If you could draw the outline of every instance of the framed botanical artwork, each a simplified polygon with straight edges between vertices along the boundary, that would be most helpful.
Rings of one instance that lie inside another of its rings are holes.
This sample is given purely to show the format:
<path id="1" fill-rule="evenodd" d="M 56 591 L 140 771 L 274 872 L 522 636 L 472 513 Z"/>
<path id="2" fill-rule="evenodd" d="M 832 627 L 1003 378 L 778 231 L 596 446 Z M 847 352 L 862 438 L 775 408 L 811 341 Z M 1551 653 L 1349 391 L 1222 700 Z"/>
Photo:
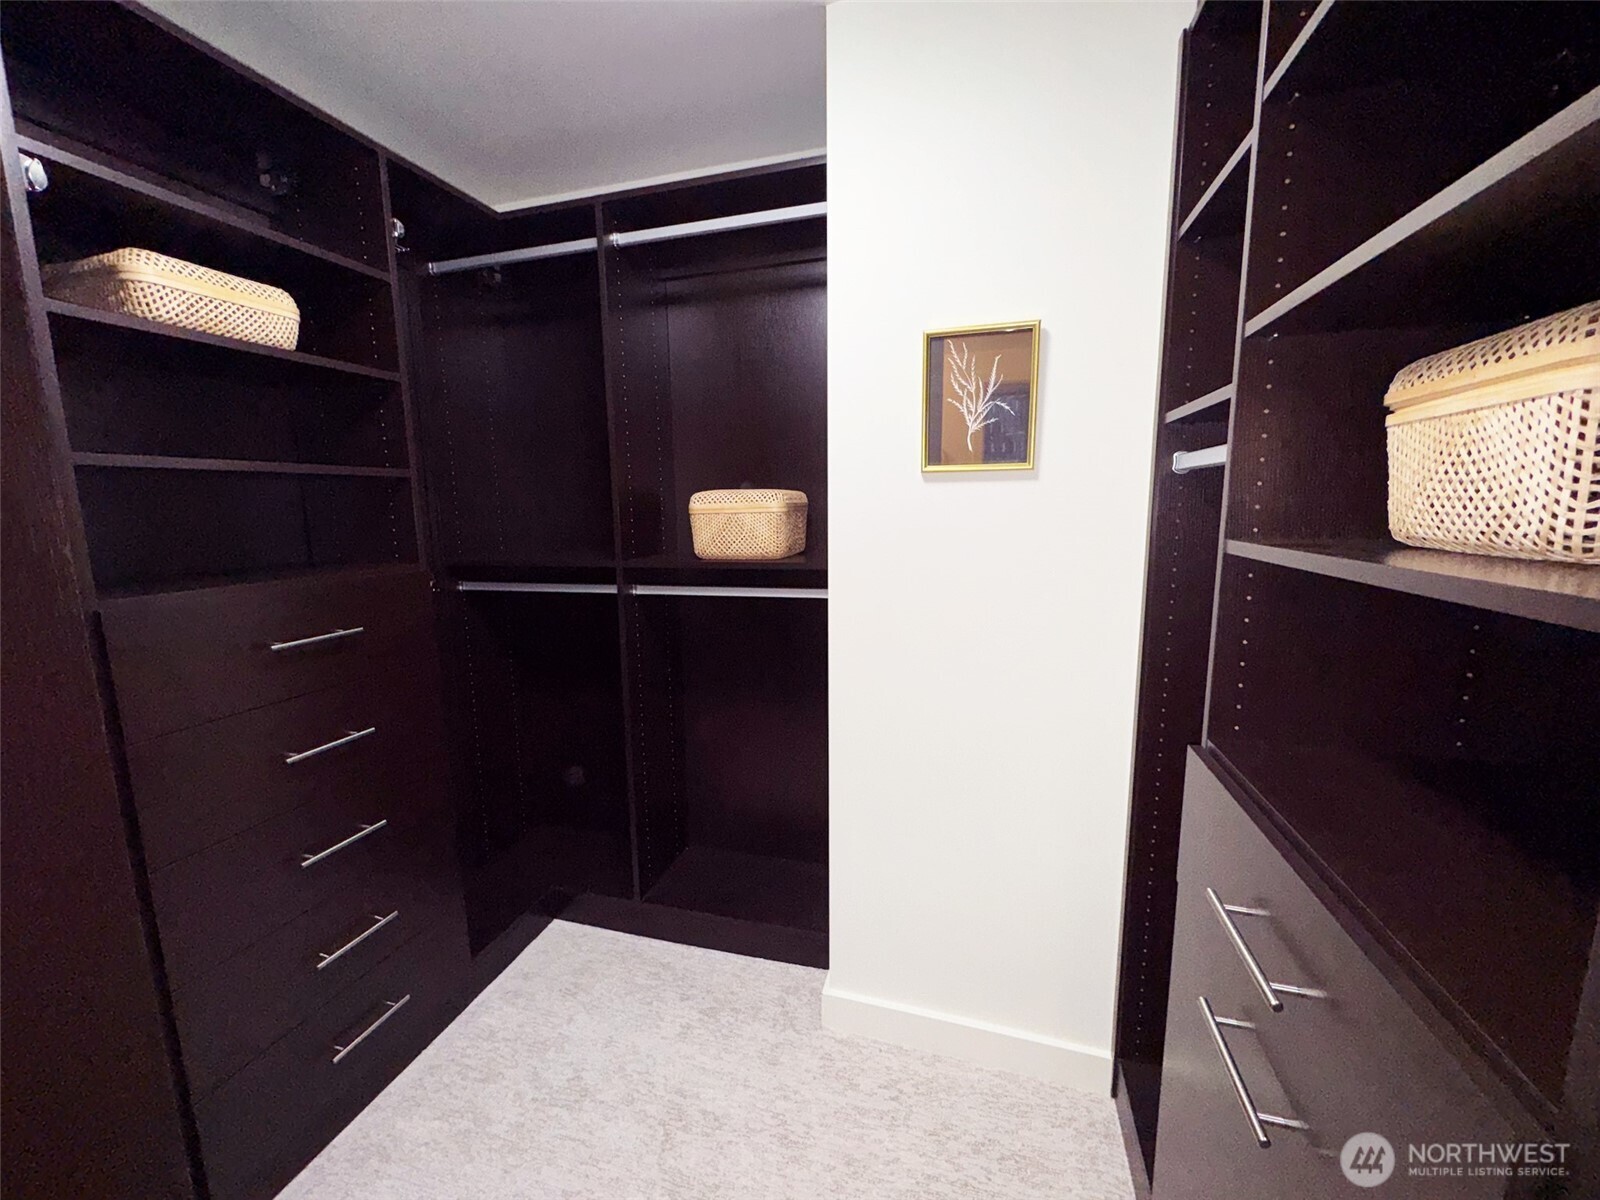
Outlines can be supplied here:
<path id="1" fill-rule="evenodd" d="M 1031 470 L 1034 464 L 1040 322 L 1034 321 L 934 331 L 924 334 L 923 423 L 923 471 Z"/>

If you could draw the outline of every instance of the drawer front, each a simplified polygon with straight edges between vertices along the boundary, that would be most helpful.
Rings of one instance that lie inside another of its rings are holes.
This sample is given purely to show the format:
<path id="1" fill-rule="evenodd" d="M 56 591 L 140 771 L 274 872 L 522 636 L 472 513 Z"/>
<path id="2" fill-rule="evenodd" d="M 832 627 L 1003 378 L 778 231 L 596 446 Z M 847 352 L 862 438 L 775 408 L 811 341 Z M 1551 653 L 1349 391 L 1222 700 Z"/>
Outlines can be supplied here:
<path id="1" fill-rule="evenodd" d="M 1219 953 L 1205 921 L 1212 920 L 1209 911 L 1180 899 L 1175 917 L 1174 942 L 1153 1179 L 1153 1200 L 1297 1200 L 1322 1194 L 1313 1190 L 1319 1169 L 1313 1149 L 1300 1132 L 1262 1124 L 1270 1146 L 1260 1147 L 1222 1054 L 1225 1049 L 1255 1111 L 1292 1119 L 1295 1115 L 1269 1048 L 1256 1030 L 1233 1027 L 1219 1022 L 1255 1019 L 1247 1004 L 1250 984 L 1225 953 Z M 1219 1020 L 1215 1036 L 1209 1027 L 1212 1016 Z M 1204 997 L 1210 1013 L 1200 1007 Z"/>
<path id="2" fill-rule="evenodd" d="M 453 920 L 458 926 L 465 920 L 449 822 L 435 821 L 415 831 L 397 862 L 336 895 L 258 941 L 217 968 L 191 980 L 172 997 L 191 1093 L 202 1097 L 256 1057 L 307 1016 L 354 985 L 392 953 L 422 931 Z"/>
<path id="3" fill-rule="evenodd" d="M 418 759 L 443 755 L 437 663 L 430 654 L 382 664 L 370 676 L 129 746 L 128 761 L 147 864 L 153 871 L 313 800 L 365 792 L 381 795 L 398 792 L 417 774 Z"/>
<path id="4" fill-rule="evenodd" d="M 343 890 L 389 869 L 404 852 L 405 834 L 444 808 L 445 793 L 441 756 L 431 754 L 410 760 L 413 769 L 403 784 L 381 792 L 370 788 L 329 794 L 150 874 L 150 885 L 171 989 L 178 990 L 267 934 Z"/>
<path id="5" fill-rule="evenodd" d="M 453 922 L 428 930 L 399 949 L 365 977 L 318 1010 L 264 1054 L 194 1106 L 207 1178 L 215 1200 L 270 1196 L 416 1055 L 449 1017 L 451 1001 L 463 988 L 470 967 L 464 923 Z"/>
<path id="6" fill-rule="evenodd" d="M 1284 1133 L 1310 1147 L 1318 1171 L 1302 1195 L 1345 1196 L 1351 1191 L 1338 1161 L 1348 1139 L 1361 1132 L 1380 1133 L 1395 1150 L 1395 1171 L 1382 1188 L 1389 1197 L 1486 1197 L 1503 1195 L 1507 1181 L 1484 1176 L 1447 1179 L 1407 1174 L 1409 1146 L 1439 1143 L 1501 1143 L 1520 1139 L 1451 1053 L 1382 974 L 1204 763 L 1191 753 L 1186 781 L 1178 902 L 1186 953 L 1212 960 L 1218 969 L 1231 974 L 1237 1012 L 1256 1027 L 1250 1036 L 1270 1063 L 1291 1115 L 1308 1124 L 1305 1133 Z M 1252 911 L 1226 914 L 1268 983 L 1302 989 L 1314 995 L 1278 994 L 1282 1009 L 1273 1012 L 1208 894 L 1209 887 L 1224 905 Z M 1176 976 L 1172 999 L 1176 1010 L 1196 1002 L 1177 994 Z"/>
<path id="7" fill-rule="evenodd" d="M 435 653 L 428 577 L 421 571 L 229 586 L 105 601 L 101 615 L 125 739 L 132 743 L 352 680 L 387 658 Z"/>

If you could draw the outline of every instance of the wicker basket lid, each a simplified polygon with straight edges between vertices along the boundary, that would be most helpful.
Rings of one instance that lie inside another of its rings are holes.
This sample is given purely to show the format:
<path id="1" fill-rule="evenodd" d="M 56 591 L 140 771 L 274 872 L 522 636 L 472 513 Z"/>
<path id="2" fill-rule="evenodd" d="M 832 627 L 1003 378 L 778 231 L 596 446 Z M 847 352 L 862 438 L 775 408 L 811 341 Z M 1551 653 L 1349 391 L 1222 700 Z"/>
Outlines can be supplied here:
<path id="1" fill-rule="evenodd" d="M 1397 373 L 1384 399 L 1385 406 L 1396 412 L 1427 404 L 1430 415 L 1482 407 L 1578 388 L 1600 387 L 1600 301 L 1596 301 L 1415 361 Z"/>
<path id="2" fill-rule="evenodd" d="M 299 309 L 292 296 L 283 289 L 195 264 L 182 259 L 139 248 L 124 248 L 77 260 L 41 266 L 41 274 L 46 285 L 77 276 L 94 275 L 164 284 L 217 299 L 285 316 L 299 318 Z"/>
<path id="3" fill-rule="evenodd" d="M 690 512 L 784 511 L 808 506 L 807 494 L 798 490 L 740 488 L 699 491 L 690 497 L 688 508 Z"/>

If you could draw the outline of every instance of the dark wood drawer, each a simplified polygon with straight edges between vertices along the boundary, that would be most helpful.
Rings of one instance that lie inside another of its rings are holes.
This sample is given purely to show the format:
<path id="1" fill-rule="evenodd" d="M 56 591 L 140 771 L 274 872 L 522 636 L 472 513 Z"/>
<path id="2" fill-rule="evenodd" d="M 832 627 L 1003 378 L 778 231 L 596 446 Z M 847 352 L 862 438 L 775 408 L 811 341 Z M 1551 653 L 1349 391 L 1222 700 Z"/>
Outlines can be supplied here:
<path id="1" fill-rule="evenodd" d="M 1204 996 L 1216 1018 L 1246 1020 L 1249 984 L 1225 951 L 1219 952 L 1204 922 L 1212 919 L 1210 911 L 1180 900 L 1174 926 L 1174 942 L 1152 1190 L 1156 1200 L 1299 1200 L 1324 1194 L 1314 1189 L 1320 1170 L 1310 1143 L 1295 1131 L 1265 1127 L 1271 1146 L 1262 1149 L 1256 1142 L 1198 1001 Z M 1219 1030 L 1258 1111 L 1283 1116 L 1295 1115 L 1269 1050 L 1254 1031 L 1223 1026 Z"/>
<path id="2" fill-rule="evenodd" d="M 1218 1193 L 1186 1190 L 1193 1178 L 1162 1189 L 1162 1160 L 1181 1165 L 1185 1134 L 1168 1141 L 1168 1081 L 1173 1081 L 1174 1129 L 1184 1128 L 1189 1072 L 1205 1070 L 1182 1049 L 1174 1060 L 1173 1041 L 1200 1029 L 1196 996 L 1208 988 L 1227 1000 L 1215 1009 L 1252 1023 L 1254 1030 L 1226 1030 L 1229 1044 L 1257 1056 L 1285 1115 L 1306 1122 L 1306 1131 L 1272 1131 L 1273 1149 L 1257 1151 L 1239 1104 L 1230 1097 L 1232 1134 L 1215 1132 L 1236 1162 L 1223 1178 L 1229 1195 L 1256 1196 L 1236 1183 L 1264 1163 L 1295 1159 L 1294 1188 L 1279 1195 L 1344 1197 L 1352 1192 L 1338 1159 L 1349 1137 L 1371 1131 L 1386 1137 L 1398 1157 L 1396 1171 L 1382 1187 L 1385 1197 L 1437 1197 L 1445 1186 L 1453 1198 L 1504 1195 L 1507 1180 L 1481 1176 L 1447 1180 L 1406 1174 L 1409 1144 L 1498 1143 L 1521 1139 L 1451 1051 L 1379 970 L 1204 762 L 1192 753 L 1188 763 L 1179 868 L 1178 919 L 1156 1173 L 1158 1200 Z M 1317 993 L 1309 996 L 1280 992 L 1281 1011 L 1270 1008 L 1207 893 L 1209 887 L 1225 905 L 1258 911 L 1228 914 L 1268 982 Z M 1228 1083 L 1213 1045 L 1207 1087 Z M 1300 1149 L 1309 1151 L 1310 1176 L 1301 1175 Z"/>
<path id="3" fill-rule="evenodd" d="M 101 616 L 125 739 L 131 743 L 349 681 L 390 657 L 435 653 L 428 578 L 423 572 L 378 572 L 170 592 L 103 602 Z"/>
<path id="4" fill-rule="evenodd" d="M 464 922 L 447 922 L 420 934 L 274 1044 L 271 1049 L 194 1106 L 208 1182 L 214 1200 L 270 1196 L 425 1046 L 449 1017 L 452 1000 L 464 987 L 470 964 Z"/>
<path id="5" fill-rule="evenodd" d="M 173 1004 L 191 1092 L 200 1098 L 267 1049 L 277 1038 L 358 981 L 395 950 L 422 931 L 442 923 L 465 921 L 450 823 L 437 820 L 413 831 L 397 860 L 282 926 L 218 967 L 195 978 L 173 993 Z"/>
<path id="6" fill-rule="evenodd" d="M 437 664 L 431 652 L 378 665 L 373 673 L 338 686 L 224 718 L 129 746 L 128 760 L 147 864 L 154 870 L 315 799 L 348 794 L 385 795 L 403 790 L 417 776 L 419 759 L 444 756 Z"/>
<path id="7" fill-rule="evenodd" d="M 410 760 L 413 768 L 402 786 L 386 791 L 363 789 L 331 793 L 150 874 L 150 884 L 170 986 L 181 990 L 192 979 L 221 965 L 232 955 L 339 892 L 391 867 L 404 852 L 406 833 L 443 809 L 446 795 L 442 756 L 429 753 Z"/>

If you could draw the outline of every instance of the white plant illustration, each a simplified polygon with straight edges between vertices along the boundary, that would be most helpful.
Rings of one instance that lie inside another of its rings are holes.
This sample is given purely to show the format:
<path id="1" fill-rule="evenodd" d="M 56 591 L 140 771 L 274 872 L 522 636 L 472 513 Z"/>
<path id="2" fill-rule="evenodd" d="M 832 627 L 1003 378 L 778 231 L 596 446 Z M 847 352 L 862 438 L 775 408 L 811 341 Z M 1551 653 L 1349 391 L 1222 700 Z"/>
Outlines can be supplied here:
<path id="1" fill-rule="evenodd" d="M 1000 420 L 998 416 L 989 416 L 996 407 L 1014 415 L 1014 410 L 1005 402 L 992 398 L 1005 377 L 998 370 L 1001 355 L 995 355 L 988 378 L 984 379 L 979 368 L 977 354 L 969 352 L 965 342 L 946 344 L 947 358 L 952 385 L 959 399 L 947 396 L 945 401 L 959 410 L 967 424 L 967 449 L 973 450 L 972 437 L 977 431 Z"/>

